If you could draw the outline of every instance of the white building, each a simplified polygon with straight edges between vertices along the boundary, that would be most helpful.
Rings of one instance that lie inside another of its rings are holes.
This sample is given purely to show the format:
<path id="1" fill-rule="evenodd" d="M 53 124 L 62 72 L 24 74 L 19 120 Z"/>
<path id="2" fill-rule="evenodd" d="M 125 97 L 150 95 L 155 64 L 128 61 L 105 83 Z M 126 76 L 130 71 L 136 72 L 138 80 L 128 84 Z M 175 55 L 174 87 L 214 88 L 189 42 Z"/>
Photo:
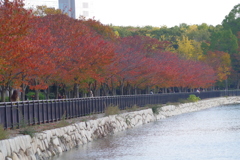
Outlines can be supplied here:
<path id="1" fill-rule="evenodd" d="M 93 11 L 94 5 L 94 1 L 92 0 L 75 0 L 75 14 L 76 18 L 80 18 L 78 17 L 83 16 L 87 18 L 93 18 L 94 14 L 94 9 Z"/>
<path id="2" fill-rule="evenodd" d="M 33 9 L 37 7 L 35 6 L 47 5 L 45 6 L 57 9 L 61 9 L 64 12 L 68 14 L 70 17 L 74 18 L 78 18 L 81 16 L 83 16 L 87 18 L 93 18 L 94 16 L 94 0 L 26 0 L 24 1 L 25 5 L 25 8 L 31 8 Z"/>

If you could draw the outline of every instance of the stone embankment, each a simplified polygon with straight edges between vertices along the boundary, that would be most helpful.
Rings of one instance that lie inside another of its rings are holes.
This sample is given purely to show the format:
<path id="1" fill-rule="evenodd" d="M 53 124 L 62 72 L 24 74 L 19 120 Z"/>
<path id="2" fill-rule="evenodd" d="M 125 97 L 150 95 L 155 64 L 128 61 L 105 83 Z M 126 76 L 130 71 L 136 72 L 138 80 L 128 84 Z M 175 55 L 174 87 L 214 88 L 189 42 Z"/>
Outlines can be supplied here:
<path id="1" fill-rule="evenodd" d="M 176 105 L 167 105 L 160 108 L 159 109 L 159 114 L 154 116 L 157 118 L 155 119 L 157 120 L 172 116 L 190 112 L 197 111 L 205 109 L 222 105 L 229 104 L 240 103 L 240 97 L 223 97 L 219 98 L 214 98 L 203 100 L 197 102 L 187 103 Z"/>
<path id="2" fill-rule="evenodd" d="M 154 114 L 151 109 L 147 109 L 139 111 L 131 112 L 99 118 L 99 119 L 76 123 L 69 126 L 56 129 L 49 130 L 38 133 L 32 138 L 28 135 L 24 135 L 5 140 L 0 140 L 0 160 L 44 160 L 48 159 L 53 156 L 60 154 L 69 150 L 75 147 L 83 145 L 92 141 L 96 139 L 104 137 L 108 135 L 151 122 L 172 116 L 194 111 L 196 111 L 225 104 L 240 103 L 240 97 L 227 97 L 223 98 L 217 98 L 206 100 L 202 100 L 198 102 L 192 103 L 188 103 L 177 105 L 167 105 L 159 108 L 159 114 L 155 115 Z"/>

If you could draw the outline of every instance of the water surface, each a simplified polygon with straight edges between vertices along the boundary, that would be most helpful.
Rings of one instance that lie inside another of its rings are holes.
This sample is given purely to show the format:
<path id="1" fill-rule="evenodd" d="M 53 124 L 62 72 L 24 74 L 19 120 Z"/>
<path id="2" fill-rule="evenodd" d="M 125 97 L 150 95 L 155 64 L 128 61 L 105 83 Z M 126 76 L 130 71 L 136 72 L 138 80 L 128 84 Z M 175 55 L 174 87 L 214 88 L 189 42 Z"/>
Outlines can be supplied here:
<path id="1" fill-rule="evenodd" d="M 102 139 L 99 139 L 62 154 L 62 155 L 53 157 L 54 160 L 240 160 L 240 105 L 229 105 L 216 107 L 196 112 L 188 113 L 172 117 L 140 126 L 135 128 L 120 132 L 113 135 L 110 135 Z"/>

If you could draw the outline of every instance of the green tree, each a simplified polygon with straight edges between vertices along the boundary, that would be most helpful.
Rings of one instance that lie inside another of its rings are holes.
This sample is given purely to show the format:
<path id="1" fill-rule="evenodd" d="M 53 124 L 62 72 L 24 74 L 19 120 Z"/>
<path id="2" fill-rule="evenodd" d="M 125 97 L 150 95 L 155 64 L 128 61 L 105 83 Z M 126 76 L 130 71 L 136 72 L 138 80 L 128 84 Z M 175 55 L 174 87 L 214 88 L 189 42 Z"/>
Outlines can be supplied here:
<path id="1" fill-rule="evenodd" d="M 230 29 L 226 30 L 222 30 L 214 32 L 212 34 L 210 38 L 210 47 L 209 49 L 213 51 L 216 50 L 226 52 L 230 54 L 232 54 L 237 53 L 238 45 L 237 37 L 234 35 Z"/>
<path id="2" fill-rule="evenodd" d="M 237 32 L 239 32 L 240 30 L 240 4 L 239 4 L 235 6 L 234 7 L 230 12 L 225 18 L 222 22 L 223 27 L 226 29 L 231 29 L 234 35 L 237 36 Z"/>
<path id="3" fill-rule="evenodd" d="M 117 32 L 119 36 L 120 37 L 124 37 L 133 36 L 133 31 L 132 27 L 128 27 L 116 26 L 111 26 L 116 34 L 116 32 Z"/>
<path id="4" fill-rule="evenodd" d="M 187 36 L 191 39 L 197 41 L 197 42 L 208 41 L 210 40 L 210 35 L 211 35 L 209 30 L 207 29 L 209 28 L 208 25 L 203 23 L 203 24 L 199 26 L 195 25 L 189 26 L 189 29 L 187 29 Z"/>

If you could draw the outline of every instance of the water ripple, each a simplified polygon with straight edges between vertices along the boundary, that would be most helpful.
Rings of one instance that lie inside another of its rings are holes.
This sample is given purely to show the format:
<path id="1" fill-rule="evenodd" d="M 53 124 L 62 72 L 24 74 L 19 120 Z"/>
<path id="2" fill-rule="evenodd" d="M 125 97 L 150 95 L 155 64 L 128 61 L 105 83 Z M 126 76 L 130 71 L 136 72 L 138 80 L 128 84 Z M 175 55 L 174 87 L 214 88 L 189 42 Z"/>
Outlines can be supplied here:
<path id="1" fill-rule="evenodd" d="M 75 160 L 154 160 L 240 160 L 240 154 L 239 150 L 240 146 L 240 105 L 228 105 L 180 115 L 172 117 L 159 121 L 125 131 L 95 141 L 84 145 L 83 146 L 68 152 L 64 153 L 60 156 L 53 159 L 62 160 L 68 159 Z"/>

